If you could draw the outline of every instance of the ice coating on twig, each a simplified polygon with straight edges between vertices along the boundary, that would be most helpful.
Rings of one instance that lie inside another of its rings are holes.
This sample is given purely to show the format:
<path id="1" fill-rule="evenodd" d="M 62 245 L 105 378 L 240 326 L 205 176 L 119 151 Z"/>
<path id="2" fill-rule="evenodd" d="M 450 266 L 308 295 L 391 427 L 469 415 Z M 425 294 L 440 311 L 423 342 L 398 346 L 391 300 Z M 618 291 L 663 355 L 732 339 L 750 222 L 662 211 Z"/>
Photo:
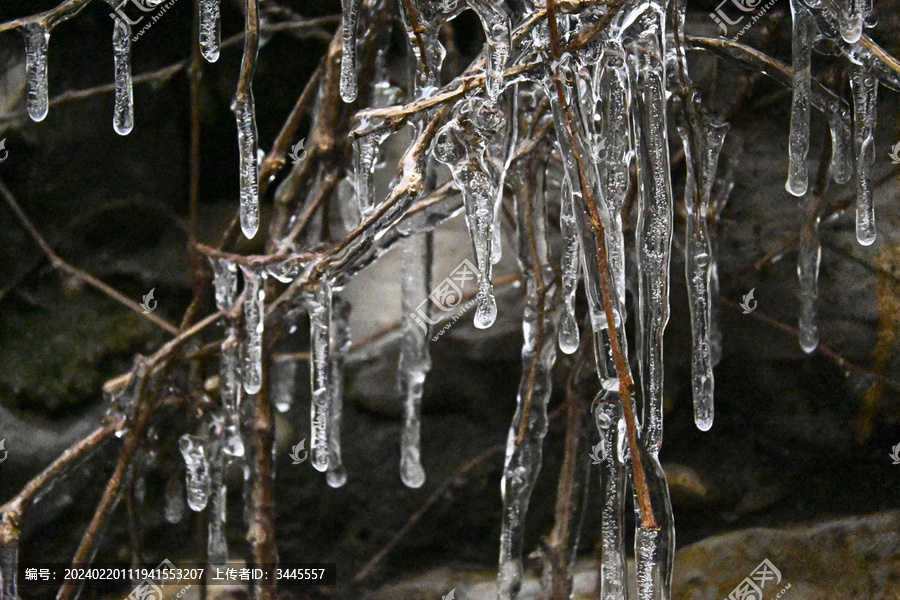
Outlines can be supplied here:
<path id="1" fill-rule="evenodd" d="M 577 350 L 580 337 L 575 312 L 575 298 L 578 286 L 581 263 L 581 254 L 578 229 L 575 214 L 575 209 L 569 182 L 566 178 L 563 183 L 561 194 L 560 228 L 564 242 L 563 255 L 561 259 L 561 270 L 563 310 L 560 320 L 558 341 L 560 350 L 566 354 L 572 354 Z"/>
<path id="2" fill-rule="evenodd" d="M 853 119 L 857 174 L 857 196 L 856 229 L 858 242 L 864 246 L 872 245 L 876 238 L 875 219 L 873 201 L 872 169 L 875 158 L 875 135 L 878 80 L 873 72 L 868 68 L 851 62 L 849 66 L 851 85 L 854 103 L 854 114 Z"/>
<path id="3" fill-rule="evenodd" d="M 523 569 L 522 559 L 525 522 L 530 499 L 542 462 L 542 443 L 547 430 L 547 405 L 552 389 L 552 372 L 556 357 L 557 292 L 547 254 L 547 231 L 546 200 L 542 187 L 542 169 L 538 166 L 536 177 L 538 181 L 530 198 L 520 195 L 516 204 L 519 262 L 525 284 L 525 306 L 522 325 L 524 341 L 522 351 L 523 369 L 518 392 L 517 407 L 508 434 L 501 490 L 503 499 L 498 582 L 498 599 L 515 600 L 522 585 Z"/>
<path id="4" fill-rule="evenodd" d="M 799 294 L 800 304 L 798 324 L 798 338 L 802 349 L 807 353 L 813 352 L 818 345 L 819 339 L 817 320 L 818 277 L 821 258 L 821 248 L 818 231 L 819 218 L 817 198 L 810 194 L 805 200 L 804 205 L 805 213 L 800 232 L 798 261 L 797 271 L 799 282 Z"/>
<path id="5" fill-rule="evenodd" d="M 401 453 L 400 472 L 403 483 L 410 488 L 419 488 L 424 484 L 426 475 L 421 463 L 420 433 L 421 427 L 421 406 L 424 383 L 431 366 L 428 343 L 430 333 L 427 323 L 418 316 L 418 310 L 428 310 L 429 303 L 431 259 L 430 242 L 427 234 L 411 235 L 402 242 L 402 333 L 398 373 L 398 384 L 404 403 L 404 418 L 401 436 Z"/>
<path id="6" fill-rule="evenodd" d="M 329 457 L 326 478 L 329 486 L 336 488 L 343 486 L 348 478 L 341 456 L 341 435 L 345 368 L 346 360 L 351 344 L 351 333 L 349 325 L 350 304 L 337 296 L 333 301 L 331 339 L 332 394 L 330 410 L 328 416 L 328 427 L 327 436 Z"/>
<path id="7" fill-rule="evenodd" d="M 311 411 L 311 438 L 310 449 L 311 463 L 317 470 L 324 472 L 328 467 L 329 459 L 328 436 L 328 423 L 331 401 L 333 371 L 331 363 L 332 289 L 330 280 L 323 278 L 313 297 L 307 300 L 310 320 L 310 377 L 312 394 Z"/>
<path id="8" fill-rule="evenodd" d="M 374 193 L 374 173 L 380 150 L 381 145 L 390 135 L 390 130 L 377 130 L 370 133 L 360 135 L 354 139 L 353 148 L 354 174 L 354 184 L 362 222 L 371 215 L 375 208 Z"/>
<path id="9" fill-rule="evenodd" d="M 206 60 L 211 63 L 216 62 L 219 56 L 220 34 L 220 0 L 199 0 L 199 41 L 201 53 Z"/>
<path id="10" fill-rule="evenodd" d="M 221 311 L 228 312 L 233 308 L 237 292 L 238 286 L 237 266 L 231 261 L 225 258 L 218 258 L 210 257 L 209 259 L 214 275 L 214 280 L 215 298 L 217 306 Z"/>
<path id="11" fill-rule="evenodd" d="M 259 170 L 258 143 L 255 113 L 255 104 L 252 90 L 248 90 L 246 95 L 240 95 L 235 99 L 234 108 L 237 124 L 240 168 L 240 220 L 242 231 L 247 238 L 254 238 L 259 226 Z"/>
<path id="12" fill-rule="evenodd" d="M 206 438 L 190 434 L 183 434 L 180 439 L 180 450 L 186 465 L 186 485 L 188 506 L 193 510 L 198 512 L 203 510 L 207 505 L 209 499 L 210 489 L 209 464 L 205 446 L 207 442 Z"/>
<path id="13" fill-rule="evenodd" d="M 133 104 L 133 85 L 131 69 L 131 27 L 122 20 L 116 19 L 114 25 L 113 39 L 115 83 L 114 118 L 113 122 L 115 131 L 120 135 L 127 135 L 133 128 L 134 109 Z"/>
<path id="14" fill-rule="evenodd" d="M 265 292 L 262 285 L 267 273 L 256 268 L 241 266 L 244 277 L 245 287 L 243 296 L 244 306 L 244 314 L 245 336 L 243 351 L 243 365 L 242 374 L 243 388 L 249 394 L 256 394 L 262 387 L 262 340 L 264 328 L 265 306 Z"/>
<path id="15" fill-rule="evenodd" d="M 39 22 L 29 22 L 22 26 L 22 30 L 25 37 L 26 65 L 26 102 L 28 114 L 32 120 L 38 122 L 43 120 L 47 116 L 49 106 L 48 95 L 48 82 L 47 57 L 50 33 L 46 25 Z"/>
<path id="16" fill-rule="evenodd" d="M 812 48 L 815 36 L 815 23 L 812 16 L 801 0 L 790 0 L 793 27 L 792 38 L 793 84 L 789 140 L 789 174 L 785 187 L 787 191 L 795 196 L 801 197 L 807 192 L 808 180 L 807 158 L 810 138 L 810 97 L 811 75 L 810 71 Z"/>

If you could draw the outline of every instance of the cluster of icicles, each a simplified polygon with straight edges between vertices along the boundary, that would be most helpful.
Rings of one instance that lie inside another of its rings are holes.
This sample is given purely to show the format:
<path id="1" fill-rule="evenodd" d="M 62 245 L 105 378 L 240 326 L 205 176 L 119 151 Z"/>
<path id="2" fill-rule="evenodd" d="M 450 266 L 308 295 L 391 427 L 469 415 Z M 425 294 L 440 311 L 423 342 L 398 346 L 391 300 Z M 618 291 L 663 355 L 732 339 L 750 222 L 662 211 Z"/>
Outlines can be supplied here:
<path id="1" fill-rule="evenodd" d="M 657 527 L 645 527 L 635 498 L 635 553 L 638 593 L 642 600 L 669 598 L 674 554 L 674 524 L 666 479 L 657 457 L 662 444 L 663 334 L 668 318 L 673 209 L 667 115 L 671 109 L 683 142 L 687 164 L 685 264 L 693 339 L 692 361 L 695 422 L 704 431 L 713 423 L 713 368 L 722 352 L 715 319 L 718 285 L 711 216 L 720 211 L 731 187 L 714 175 L 727 128 L 696 107 L 685 59 L 672 34 L 683 37 L 684 14 L 665 0 L 628 0 L 590 44 L 552 60 L 547 21 L 531 18 L 542 8 L 527 1 L 525 12 L 512 18 L 499 0 L 409 1 L 400 10 L 417 66 L 411 99 L 423 100 L 437 93 L 444 50 L 437 37 L 443 23 L 470 7 L 479 16 L 488 43 L 473 67 L 483 71 L 485 85 L 456 101 L 450 117 L 436 135 L 428 156 L 448 167 L 460 192 L 479 272 L 475 326 L 489 328 L 497 316 L 490 271 L 500 257 L 499 209 L 506 180 L 521 182 L 525 175 L 512 163 L 522 142 L 546 118 L 553 119 L 562 172 L 545 156 L 530 195 L 515 193 L 519 259 L 525 283 L 523 374 L 504 465 L 499 598 L 515 599 L 522 583 L 523 530 L 530 496 L 540 468 L 556 349 L 572 355 L 580 344 L 574 297 L 581 281 L 587 297 L 600 389 L 593 414 L 602 444 L 602 563 L 599 597 L 609 600 L 629 597 L 623 532 L 628 485 L 634 476 L 617 371 L 610 341 L 615 334 L 626 357 L 626 256 L 636 256 L 638 341 L 641 409 L 638 445 Z M 831 177 L 840 184 L 849 181 L 856 156 L 858 241 L 866 246 L 875 240 L 872 188 L 876 94 L 879 81 L 900 90 L 897 72 L 864 40 L 863 27 L 875 24 L 871 0 L 846 0 L 837 8 L 828 0 L 793 0 L 793 86 L 787 191 L 807 198 L 810 105 L 822 110 L 829 122 L 832 142 Z M 212 260 L 217 305 L 227 316 L 242 301 L 238 317 L 228 317 L 220 361 L 221 410 L 180 441 L 186 468 L 186 493 L 178 480 L 168 486 L 166 516 L 171 523 L 181 519 L 183 498 L 197 512 L 209 506 L 209 557 L 217 563 L 226 559 L 224 464 L 244 455 L 240 396 L 260 391 L 265 310 L 264 279 L 271 275 L 286 283 L 316 266 L 281 263 L 241 268 L 244 285 L 238 296 L 238 267 L 225 258 Z M 305 301 L 310 320 L 311 410 L 311 464 L 336 488 L 348 479 L 339 452 L 343 372 L 350 341 L 347 304 L 336 294 L 348 277 L 383 253 L 379 252 L 344 273 L 326 273 Z M 391 240 L 403 249 L 403 318 L 399 379 L 405 414 L 401 438 L 401 479 L 412 488 L 426 481 L 419 450 L 421 390 L 430 367 L 428 337 L 414 314 L 430 292 L 431 251 L 425 233 L 457 213 L 436 211 Z M 253 97 L 251 92 L 235 104 L 240 152 L 240 213 L 244 235 L 254 237 L 258 227 L 258 152 Z M 382 144 L 392 131 L 385 121 L 361 119 L 354 135 L 354 194 L 362 220 L 370 219 L 377 207 L 373 177 Z M 819 260 L 816 218 L 803 234 L 798 269 L 801 289 L 800 344 L 809 353 L 818 343 L 815 314 Z M 38 20 L 25 23 L 28 113 L 37 122 L 47 115 L 48 24 Z M 810 51 L 822 38 L 844 55 L 853 92 L 852 147 L 850 113 L 843 100 L 820 86 L 811 89 Z M 124 136 L 133 128 L 129 25 L 116 20 L 113 37 L 115 52 L 115 130 Z M 344 0 L 340 96 L 349 103 L 358 96 L 355 65 L 360 0 Z M 584 190 L 591 190 L 605 235 L 614 331 L 605 310 L 594 224 L 589 222 Z M 597 2 L 576 14 L 557 15 L 562 49 L 606 15 L 607 7 Z M 201 1 L 201 53 L 210 62 L 218 59 L 219 0 Z M 271 397 L 281 412 L 291 407 L 294 363 L 273 363 Z M 634 160 L 638 198 L 634 252 L 626 251 L 621 218 Z M 563 243 L 560 290 L 556 288 L 550 257 L 548 206 L 558 202 Z M 370 107 L 391 106 L 402 92 L 389 83 L 383 52 L 378 58 Z M 368 231 L 359 247 L 370 248 L 397 224 L 414 199 L 407 198 Z M 408 156 L 432 111 L 409 119 L 415 132 Z M 503 77 L 509 64 L 533 63 L 514 79 Z M 536 109 L 545 97 L 551 102 L 549 116 Z M 6 582 L 11 561 L 0 560 Z M 726 190 L 712 200 L 714 184 Z"/>

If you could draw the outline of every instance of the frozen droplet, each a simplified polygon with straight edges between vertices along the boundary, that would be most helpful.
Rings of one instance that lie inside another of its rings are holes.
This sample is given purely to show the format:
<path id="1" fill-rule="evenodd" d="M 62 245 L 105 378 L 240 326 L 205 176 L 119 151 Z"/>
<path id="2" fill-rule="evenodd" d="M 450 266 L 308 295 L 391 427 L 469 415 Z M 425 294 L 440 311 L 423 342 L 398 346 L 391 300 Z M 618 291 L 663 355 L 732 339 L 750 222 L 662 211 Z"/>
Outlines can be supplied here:
<path id="1" fill-rule="evenodd" d="M 131 27 L 122 20 L 116 19 L 114 27 L 113 37 L 115 82 L 114 119 L 114 129 L 120 135 L 126 135 L 132 131 L 134 114 L 133 106 L 133 86 L 131 68 Z"/>

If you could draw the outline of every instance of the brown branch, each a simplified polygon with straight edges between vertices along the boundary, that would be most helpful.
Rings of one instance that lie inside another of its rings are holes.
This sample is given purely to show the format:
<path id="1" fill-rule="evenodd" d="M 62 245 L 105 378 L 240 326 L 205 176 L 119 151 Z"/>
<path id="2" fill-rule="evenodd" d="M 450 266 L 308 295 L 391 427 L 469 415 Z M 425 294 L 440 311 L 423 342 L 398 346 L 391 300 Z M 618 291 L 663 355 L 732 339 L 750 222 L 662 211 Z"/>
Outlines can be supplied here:
<path id="1" fill-rule="evenodd" d="M 609 327 L 610 344 L 620 385 L 619 390 L 632 460 L 634 487 L 641 513 L 642 525 L 648 529 L 658 529 L 651 503 L 650 496 L 639 448 L 637 425 L 633 405 L 633 381 L 628 362 L 621 347 L 612 304 L 612 285 L 610 279 L 604 227 L 601 220 L 583 157 L 577 147 L 577 127 L 572 113 L 569 109 L 563 85 L 562 68 L 558 66 L 553 77 L 560 109 L 565 118 L 564 131 L 571 142 L 579 173 L 579 182 L 589 216 L 590 225 L 595 233 L 600 284 L 605 314 Z M 548 0 L 547 5 L 551 44 L 551 52 L 558 63 L 560 46 L 555 13 L 556 0 Z"/>
<path id="2" fill-rule="evenodd" d="M 36 229 L 22 209 L 4 182 L 0 178 L 0 192 L 27 231 L 47 256 L 54 268 L 63 271 L 96 289 L 173 335 L 179 332 L 176 327 L 163 318 L 151 312 L 147 314 L 139 304 L 126 297 L 118 291 L 86 272 L 68 263 L 57 254 Z"/>
<path id="3" fill-rule="evenodd" d="M 247 533 L 247 541 L 251 544 L 254 563 L 265 570 L 264 582 L 256 584 L 257 588 L 254 597 L 258 600 L 276 600 L 276 580 L 274 571 L 276 562 L 274 489 L 275 469 L 273 449 L 275 438 L 275 428 L 271 402 L 268 395 L 268 378 L 264 376 L 263 387 L 257 394 L 248 399 L 253 402 L 253 420 L 251 430 L 254 447 L 252 469 L 251 516 Z"/>

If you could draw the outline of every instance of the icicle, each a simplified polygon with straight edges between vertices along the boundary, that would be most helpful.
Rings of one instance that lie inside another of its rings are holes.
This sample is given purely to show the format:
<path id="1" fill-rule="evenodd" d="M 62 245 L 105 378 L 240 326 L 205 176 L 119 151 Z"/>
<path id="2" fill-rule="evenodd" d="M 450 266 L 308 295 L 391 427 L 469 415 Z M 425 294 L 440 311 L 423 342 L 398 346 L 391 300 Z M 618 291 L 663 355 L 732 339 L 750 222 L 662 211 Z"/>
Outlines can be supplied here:
<path id="1" fill-rule="evenodd" d="M 663 436 L 663 336 L 669 313 L 669 277 L 673 215 L 673 207 L 666 126 L 664 15 L 661 4 L 651 3 L 650 9 L 639 20 L 643 32 L 629 54 L 634 57 L 635 93 L 632 114 L 639 183 L 639 209 L 636 236 L 638 263 L 639 297 L 640 367 L 643 405 L 639 449 L 658 529 L 652 530 L 643 526 L 637 497 L 634 502 L 636 515 L 635 554 L 639 597 L 643 600 L 664 600 L 670 597 L 674 556 L 674 526 L 667 482 L 658 458 Z"/>
<path id="2" fill-rule="evenodd" d="M 259 227 L 259 182 L 258 143 L 255 113 L 255 104 L 252 90 L 248 89 L 246 95 L 237 97 L 233 105 L 237 123 L 240 166 L 240 218 L 242 231 L 248 239 L 253 239 Z"/>
<path id="3" fill-rule="evenodd" d="M 839 6 L 839 19 L 840 33 L 845 42 L 852 43 L 856 43 L 860 39 L 863 29 L 863 17 L 862 0 L 838 0 Z"/>
<path id="4" fill-rule="evenodd" d="M 256 394 L 261 389 L 262 381 L 262 339 L 264 327 L 265 309 L 265 292 L 261 284 L 267 274 L 250 267 L 241 266 L 245 281 L 244 304 L 245 342 L 244 350 L 243 383 L 244 390 L 249 394 Z"/>
<path id="5" fill-rule="evenodd" d="M 596 426 L 600 435 L 602 456 L 601 469 L 601 486 L 603 497 L 601 547 L 601 559 L 598 600 L 628 600 L 629 593 L 624 542 L 624 519 L 626 496 L 627 474 L 622 453 L 619 449 L 625 445 L 624 435 L 625 426 L 618 394 L 610 393 L 605 401 L 595 402 L 594 417 Z"/>
<path id="6" fill-rule="evenodd" d="M 524 341 L 522 351 L 523 370 L 517 397 L 517 408 L 508 434 L 503 477 L 501 483 L 503 502 L 498 583 L 500 600 L 515 600 L 522 585 L 523 570 L 522 557 L 524 529 L 530 497 L 542 463 L 542 442 L 547 430 L 547 405 L 552 389 L 552 372 L 556 357 L 556 328 L 557 324 L 556 291 L 547 257 L 546 201 L 541 180 L 545 167 L 535 169 L 539 182 L 531 198 L 518 195 L 517 202 L 518 256 L 525 284 L 526 296 L 522 327 Z"/>
<path id="7" fill-rule="evenodd" d="M 575 214 L 575 209 L 568 179 L 564 179 L 561 191 L 561 204 L 560 227 L 564 241 L 564 248 L 561 263 L 562 295 L 564 302 L 564 310 L 561 316 L 559 331 L 559 349 L 566 354 L 572 354 L 577 350 L 580 337 L 575 312 L 575 296 L 577 291 L 580 271 L 580 254 L 579 234 Z"/>
<path id="8" fill-rule="evenodd" d="M 48 112 L 48 82 L 47 57 L 50 34 L 49 29 L 41 22 L 31 22 L 23 25 L 23 32 L 25 36 L 26 64 L 26 101 L 28 113 L 32 120 L 38 122 L 43 120 Z"/>
<path id="9" fill-rule="evenodd" d="M 503 75 L 510 49 L 511 37 L 510 23 L 501 3 L 494 0 L 469 0 L 468 4 L 476 13 L 481 21 L 486 38 L 485 65 L 485 81 L 488 100 L 492 104 L 497 102 L 503 89 Z"/>
<path id="10" fill-rule="evenodd" d="M 200 0 L 199 5 L 199 18 L 200 22 L 199 33 L 199 43 L 203 57 L 210 63 L 216 62 L 219 56 L 220 32 L 220 0 Z"/>
<path id="11" fill-rule="evenodd" d="M 213 443 L 208 446 L 210 450 L 210 465 L 209 469 L 210 477 L 208 523 L 208 532 L 207 555 L 211 565 L 224 565 L 228 559 L 228 550 L 225 530 L 226 512 L 227 486 L 223 480 L 225 467 L 224 458 L 225 456 L 219 443 Z"/>
<path id="12" fill-rule="evenodd" d="M 810 91 L 811 81 L 810 68 L 812 48 L 815 37 L 815 24 L 812 16 L 800 0 L 790 0 L 793 24 L 792 43 L 793 77 L 793 89 L 789 141 L 789 174 L 785 187 L 788 192 L 797 197 L 801 197 L 807 192 L 808 182 L 807 156 L 809 148 L 810 132 Z"/>
<path id="13" fill-rule="evenodd" d="M 876 115 L 878 80 L 873 72 L 869 68 L 851 62 L 849 67 L 851 88 L 853 92 L 854 108 L 854 134 L 857 164 L 857 204 L 856 229 L 858 242 L 865 247 L 875 242 L 876 233 L 873 201 L 872 172 L 875 156 L 875 144 L 874 135 L 876 123 Z"/>
<path id="14" fill-rule="evenodd" d="M 400 469 L 402 482 L 411 489 L 423 486 L 426 476 L 421 464 L 420 449 L 421 405 L 424 382 L 431 366 L 428 346 L 429 338 L 429 329 L 416 312 L 425 302 L 426 310 L 429 303 L 431 258 L 430 241 L 426 234 L 412 235 L 402 242 L 402 338 L 398 372 L 398 384 L 404 399 L 404 421 L 401 436 L 401 460 Z"/>
<path id="15" fill-rule="evenodd" d="M 390 135 L 391 130 L 381 130 L 355 137 L 353 145 L 354 167 L 354 183 L 361 217 L 361 221 L 370 217 L 375 208 L 373 179 L 381 145 Z M 357 129 L 368 126 L 367 122 L 362 124 Z"/>
<path id="16" fill-rule="evenodd" d="M 636 237 L 638 259 L 640 344 L 641 358 L 639 362 L 644 405 L 642 420 L 645 441 L 651 451 L 658 451 L 662 441 L 663 364 L 663 333 L 669 317 L 669 268 L 671 248 L 673 205 L 669 166 L 669 155 L 666 128 L 665 74 L 660 41 L 653 36 L 649 36 L 636 46 L 636 101 L 632 105 L 638 158 L 639 196 L 639 212 Z M 653 16 L 650 21 L 661 21 L 662 16 Z"/>
<path id="17" fill-rule="evenodd" d="M 311 415 L 311 424 L 312 432 L 310 448 L 311 462 L 316 469 L 322 472 L 326 471 L 329 461 L 328 436 L 328 417 L 330 409 L 331 392 L 333 384 L 330 345 L 330 333 L 332 325 L 332 289 L 330 281 L 323 278 L 313 298 L 309 299 L 310 331 L 311 335 L 310 348 L 310 376 L 312 392 Z"/>
<path id="18" fill-rule="evenodd" d="M 271 398 L 278 412 L 284 413 L 288 411 L 292 406 L 295 393 L 295 383 L 298 364 L 296 360 L 278 360 L 273 363 L 270 371 L 271 389 Z"/>
<path id="19" fill-rule="evenodd" d="M 217 307 L 224 312 L 228 312 L 233 308 L 238 286 L 237 269 L 236 265 L 227 258 L 209 258 L 214 274 L 214 280 L 215 296 Z"/>
<path id="20" fill-rule="evenodd" d="M 187 434 L 183 434 L 180 439 L 180 449 L 186 465 L 186 477 L 187 499 L 188 506 L 193 510 L 198 512 L 203 510 L 208 502 L 210 490 L 209 465 L 205 447 L 207 440 L 203 437 Z"/>
<path id="21" fill-rule="evenodd" d="M 164 497 L 164 517 L 167 522 L 171 524 L 175 524 L 181 521 L 184 515 L 185 505 L 183 480 L 179 469 L 171 476 L 166 485 Z"/>
<path id="22" fill-rule="evenodd" d="M 231 456 L 239 457 L 244 455 L 244 446 L 240 432 L 240 412 L 241 396 L 243 388 L 240 381 L 239 354 L 240 348 L 239 331 L 236 323 L 230 321 L 220 351 L 220 394 L 226 417 L 225 447 L 224 452 Z"/>
<path id="23" fill-rule="evenodd" d="M 340 89 L 340 94 L 345 103 L 353 102 L 357 96 L 356 52 L 357 38 L 356 33 L 360 10 L 360 0 L 342 0 L 342 35 L 341 58 Z"/>
<path id="24" fill-rule="evenodd" d="M 843 184 L 849 181 L 853 169 L 852 164 L 852 149 L 848 115 L 844 120 L 836 115 L 828 118 L 832 145 L 832 155 L 829 169 L 833 180 L 837 183 Z M 840 109 L 844 113 L 848 112 L 844 109 Z"/>
<path id="25" fill-rule="evenodd" d="M 498 125 L 492 117 L 500 114 L 492 111 L 482 101 L 475 99 L 461 111 L 471 111 L 481 123 L 481 127 L 477 127 L 468 118 L 464 124 L 454 119 L 441 128 L 436 137 L 433 156 L 439 161 L 449 166 L 455 181 L 462 191 L 466 208 L 466 219 L 475 250 L 476 261 L 479 272 L 479 287 L 476 298 L 477 307 L 474 322 L 476 327 L 482 329 L 490 327 L 497 317 L 497 308 L 491 280 L 492 272 L 491 258 L 494 235 L 494 205 L 497 191 L 490 175 L 478 159 L 478 151 L 483 149 L 486 131 L 478 133 L 477 129 L 487 130 L 489 121 L 494 121 L 491 125 Z"/>
<path id="26" fill-rule="evenodd" d="M 710 196 L 715 176 L 715 172 L 727 127 L 713 122 L 697 108 L 700 100 L 694 94 L 687 100 L 691 106 L 685 106 L 683 101 L 678 102 L 681 115 L 683 111 L 689 112 L 687 118 L 678 118 L 678 128 L 683 140 L 687 170 L 684 200 L 687 214 L 685 229 L 685 269 L 691 321 L 692 339 L 692 382 L 695 424 L 702 431 L 709 430 L 713 422 L 714 383 L 711 332 L 710 268 L 713 262 L 711 241 L 709 231 Z"/>
<path id="27" fill-rule="evenodd" d="M 350 304 L 340 298 L 335 298 L 332 313 L 331 345 L 332 349 L 332 384 L 331 405 L 328 417 L 328 429 L 327 436 L 329 457 L 326 476 L 329 486 L 336 488 L 343 486 L 346 482 L 347 474 L 341 457 L 341 436 L 345 365 L 346 357 L 351 345 L 351 333 L 349 327 Z"/>
<path id="28" fill-rule="evenodd" d="M 798 264 L 797 269 L 799 284 L 800 309 L 799 314 L 798 332 L 799 342 L 803 350 L 807 353 L 814 352 L 820 339 L 817 327 L 817 316 L 818 278 L 821 255 L 821 249 L 818 233 L 819 216 L 817 212 L 817 199 L 810 194 L 806 200 L 806 214 L 803 221 L 800 234 Z"/>
<path id="29" fill-rule="evenodd" d="M 122 20 L 116 19 L 114 27 L 113 38 L 115 76 L 114 129 L 120 135 L 127 135 L 133 129 L 133 101 L 131 63 L 131 27 Z"/>

